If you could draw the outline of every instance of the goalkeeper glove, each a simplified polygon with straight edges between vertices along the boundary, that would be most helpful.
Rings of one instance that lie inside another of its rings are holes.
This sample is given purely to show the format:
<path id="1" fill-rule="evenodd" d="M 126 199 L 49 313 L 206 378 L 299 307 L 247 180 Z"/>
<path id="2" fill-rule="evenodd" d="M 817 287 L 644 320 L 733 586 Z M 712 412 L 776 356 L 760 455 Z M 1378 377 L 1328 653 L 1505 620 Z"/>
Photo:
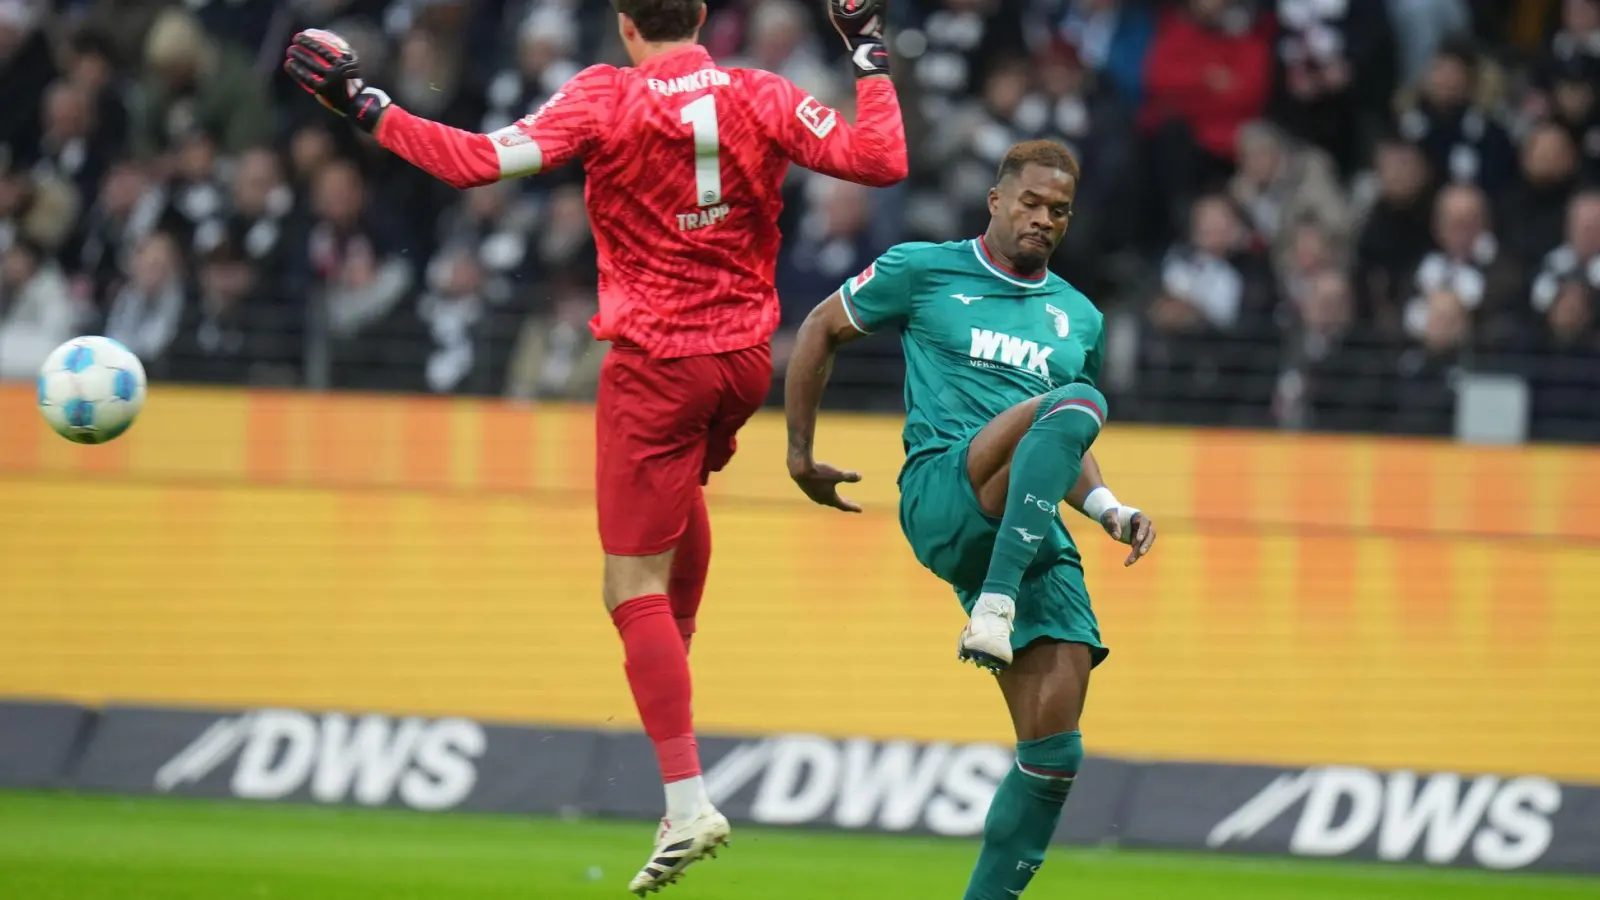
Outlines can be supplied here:
<path id="1" fill-rule="evenodd" d="M 318 29 L 310 29 L 297 34 L 287 51 L 284 69 L 296 83 L 315 96 L 324 106 L 345 117 L 367 132 L 375 133 L 381 116 L 391 102 L 389 96 L 381 90 L 367 86 L 359 75 L 359 59 L 350 44 L 334 32 Z"/>
<path id="2" fill-rule="evenodd" d="M 883 16 L 884 0 L 828 0 L 828 12 L 831 21 L 846 43 L 857 78 L 889 74 L 889 55 L 884 39 Z"/>

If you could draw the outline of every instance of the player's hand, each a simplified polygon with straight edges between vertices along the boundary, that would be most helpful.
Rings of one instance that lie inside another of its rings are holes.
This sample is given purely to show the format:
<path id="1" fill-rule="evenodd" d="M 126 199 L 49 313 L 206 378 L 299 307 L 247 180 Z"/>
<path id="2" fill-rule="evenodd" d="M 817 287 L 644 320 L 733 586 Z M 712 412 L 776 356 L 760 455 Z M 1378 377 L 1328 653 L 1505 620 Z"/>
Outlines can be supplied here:
<path id="1" fill-rule="evenodd" d="M 1139 509 L 1128 506 L 1116 506 L 1103 512 L 1100 522 L 1107 533 L 1114 539 L 1131 546 L 1131 552 L 1123 565 L 1130 566 L 1149 553 L 1156 538 L 1156 531 L 1153 521 Z"/>
<path id="2" fill-rule="evenodd" d="M 889 74 L 889 56 L 884 37 L 884 0 L 826 0 L 830 20 L 843 39 L 850 53 L 857 78 Z"/>
<path id="3" fill-rule="evenodd" d="M 291 78 L 326 107 L 343 116 L 370 133 L 375 132 L 379 120 L 391 101 L 386 92 L 366 86 L 359 73 L 359 59 L 350 44 L 334 32 L 318 29 L 310 29 L 296 34 L 286 53 L 284 68 Z"/>
<path id="4" fill-rule="evenodd" d="M 807 460 L 790 464 L 790 476 L 804 493 L 815 503 L 848 512 L 858 513 L 863 510 L 860 505 L 838 494 L 838 485 L 842 483 L 856 484 L 862 479 L 858 472 L 840 470 L 826 463 Z"/>

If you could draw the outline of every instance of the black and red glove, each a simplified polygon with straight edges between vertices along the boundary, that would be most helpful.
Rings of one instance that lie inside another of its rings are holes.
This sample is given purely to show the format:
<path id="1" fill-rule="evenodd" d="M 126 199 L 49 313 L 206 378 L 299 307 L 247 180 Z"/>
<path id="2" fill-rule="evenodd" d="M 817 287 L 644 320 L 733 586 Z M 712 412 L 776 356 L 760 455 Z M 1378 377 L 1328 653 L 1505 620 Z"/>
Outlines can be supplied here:
<path id="1" fill-rule="evenodd" d="M 889 74 L 889 55 L 884 38 L 884 0 L 827 0 L 829 18 L 846 43 L 857 78 Z"/>
<path id="2" fill-rule="evenodd" d="M 366 85 L 359 74 L 359 60 L 351 45 L 336 33 L 320 29 L 310 29 L 296 34 L 287 51 L 284 68 L 291 78 L 325 106 L 348 119 L 367 132 L 375 133 L 381 116 L 392 101 L 385 92 Z"/>

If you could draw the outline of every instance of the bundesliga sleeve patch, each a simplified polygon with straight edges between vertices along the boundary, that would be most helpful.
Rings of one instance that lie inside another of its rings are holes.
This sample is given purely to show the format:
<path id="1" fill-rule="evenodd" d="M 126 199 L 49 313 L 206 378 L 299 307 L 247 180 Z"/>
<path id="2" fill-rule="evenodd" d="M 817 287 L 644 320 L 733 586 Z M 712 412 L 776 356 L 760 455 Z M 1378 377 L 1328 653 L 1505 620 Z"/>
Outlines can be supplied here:
<path id="1" fill-rule="evenodd" d="M 800 120 L 819 140 L 826 138 L 837 125 L 837 115 L 836 111 L 824 105 L 814 97 L 808 95 L 796 109 L 796 115 Z"/>
<path id="2" fill-rule="evenodd" d="M 856 294 L 859 290 L 870 282 L 875 276 L 876 262 L 869 264 L 867 268 L 849 282 L 849 290 L 852 295 Z"/>

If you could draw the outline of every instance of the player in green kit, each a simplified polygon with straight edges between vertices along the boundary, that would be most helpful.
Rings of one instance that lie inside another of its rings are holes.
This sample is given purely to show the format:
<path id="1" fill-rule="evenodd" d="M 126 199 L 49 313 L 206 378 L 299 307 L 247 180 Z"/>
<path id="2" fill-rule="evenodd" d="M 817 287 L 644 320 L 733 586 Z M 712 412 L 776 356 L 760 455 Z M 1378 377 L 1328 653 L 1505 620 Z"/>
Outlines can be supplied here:
<path id="1" fill-rule="evenodd" d="M 1114 538 L 1131 545 L 1127 566 L 1147 553 L 1155 540 L 1154 524 L 1142 511 L 1120 503 L 1104 485 L 1090 448 L 1106 420 L 1106 401 L 1096 386 L 1105 351 L 1103 317 L 1084 295 L 1045 268 L 1069 224 L 1080 169 L 1066 147 L 1037 140 L 1010 148 L 989 195 L 990 225 L 979 239 L 939 244 L 911 243 L 892 248 L 813 311 L 800 330 L 787 372 L 788 465 L 792 478 L 813 501 L 854 513 L 861 508 L 838 494 L 838 484 L 858 482 L 860 476 L 816 461 L 812 454 L 817 413 L 837 346 L 883 328 L 900 331 L 906 364 L 904 441 L 907 457 L 899 477 L 901 526 L 919 561 L 953 587 L 970 619 L 960 638 L 959 656 L 995 671 L 1016 729 L 1018 763 L 998 787 L 985 823 L 983 846 L 965 900 L 1009 900 L 1021 894 L 1041 864 L 1083 756 L 1079 723 L 1091 669 L 1107 656 L 1084 583 L 1080 555 L 1058 512 L 1062 499 L 1100 524 Z"/>

